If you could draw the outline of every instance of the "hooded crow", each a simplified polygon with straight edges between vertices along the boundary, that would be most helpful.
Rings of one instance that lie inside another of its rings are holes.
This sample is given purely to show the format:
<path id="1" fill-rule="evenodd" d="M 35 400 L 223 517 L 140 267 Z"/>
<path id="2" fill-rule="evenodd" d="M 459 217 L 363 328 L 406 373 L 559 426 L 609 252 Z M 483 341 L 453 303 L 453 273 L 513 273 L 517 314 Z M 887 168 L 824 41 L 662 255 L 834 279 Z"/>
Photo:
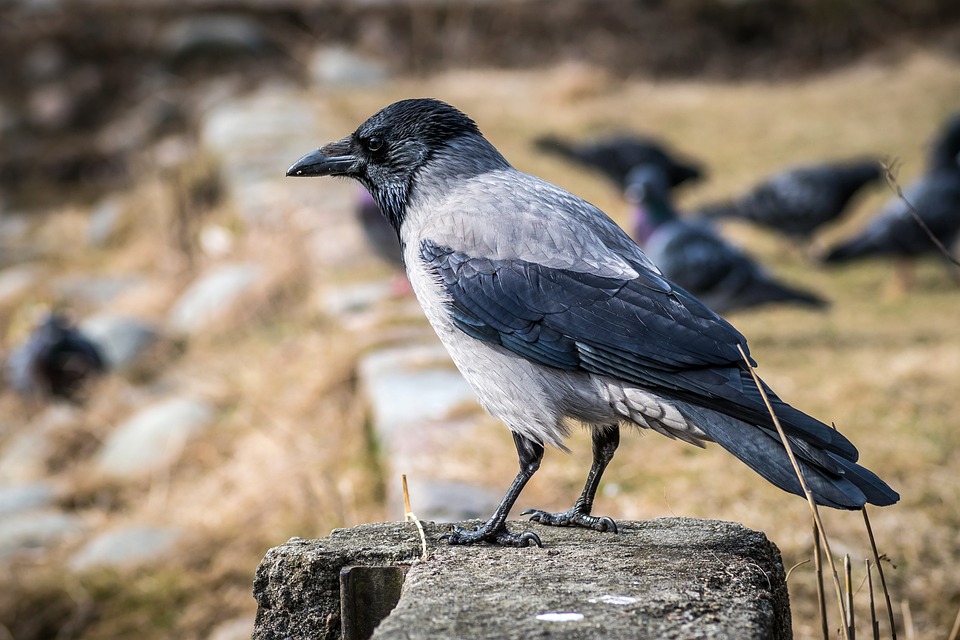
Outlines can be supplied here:
<path id="1" fill-rule="evenodd" d="M 719 235 L 710 222 L 700 219 L 681 219 L 672 205 L 668 178 L 657 166 L 636 166 L 628 176 L 626 195 L 632 206 L 633 237 L 651 260 L 656 264 L 667 279 L 683 288 L 719 314 L 774 304 L 793 304 L 822 309 L 829 305 L 823 298 L 779 281 L 754 259 Z"/>
<path id="2" fill-rule="evenodd" d="M 913 259 L 926 255 L 941 255 L 941 248 L 930 238 L 931 234 L 949 252 L 960 237 L 960 112 L 946 121 L 935 139 L 928 155 L 926 172 L 903 189 L 904 199 L 897 196 L 891 198 L 861 232 L 831 248 L 821 258 L 825 264 L 839 264 L 871 257 L 892 257 L 900 259 L 905 269 Z M 916 221 L 915 214 L 924 222 L 926 230 Z"/>
<path id="3" fill-rule="evenodd" d="M 639 165 L 656 165 L 666 174 L 672 187 L 701 180 L 704 176 L 704 170 L 700 164 L 676 157 L 663 143 L 650 137 L 626 133 L 617 133 L 578 143 L 569 141 L 554 135 L 546 135 L 538 138 L 533 142 L 539 150 L 559 156 L 599 172 L 621 189 L 625 189 L 627 176 L 632 168 Z"/>
<path id="4" fill-rule="evenodd" d="M 600 478 L 619 444 L 621 424 L 647 429 L 700 446 L 712 440 L 780 488 L 802 496 L 802 489 L 740 350 L 747 352 L 746 341 L 731 325 L 685 291 L 669 282 L 629 236 L 599 209 L 552 184 L 516 170 L 483 136 L 474 121 L 455 108 L 435 99 L 409 99 L 386 106 L 349 135 L 304 156 L 289 168 L 287 176 L 345 176 L 363 183 L 398 232 L 408 277 L 426 316 L 485 408 L 511 430 L 518 453 L 520 470 L 490 519 L 475 529 L 454 528 L 444 537 L 451 545 L 484 541 L 513 547 L 541 543 L 534 532 L 511 533 L 504 524 L 513 504 L 540 464 L 547 444 L 561 448 L 573 424 L 592 427 L 593 461 L 583 492 L 570 510 L 560 513 L 525 511 L 542 524 L 616 531 L 614 520 L 590 513 Z M 900 497 L 874 473 L 856 464 L 858 450 L 837 431 L 787 404 L 767 389 L 817 503 L 837 508 L 858 509 L 865 504 L 890 505 Z"/>
<path id="5" fill-rule="evenodd" d="M 763 227 L 801 242 L 807 242 L 819 228 L 841 217 L 848 209 L 855 196 L 868 184 L 879 182 L 881 175 L 881 166 L 878 160 L 861 159 L 852 161 L 811 164 L 793 167 L 779 172 L 762 181 L 741 197 L 731 202 L 708 205 L 700 209 L 700 215 L 712 219 L 738 219 Z"/>

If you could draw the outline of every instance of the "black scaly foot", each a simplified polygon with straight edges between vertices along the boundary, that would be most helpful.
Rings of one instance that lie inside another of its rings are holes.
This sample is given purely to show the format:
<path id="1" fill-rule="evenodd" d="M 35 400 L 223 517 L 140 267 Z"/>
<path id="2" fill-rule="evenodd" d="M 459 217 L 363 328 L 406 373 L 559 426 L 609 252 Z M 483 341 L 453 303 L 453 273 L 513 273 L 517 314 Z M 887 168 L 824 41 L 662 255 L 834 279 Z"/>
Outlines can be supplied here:
<path id="1" fill-rule="evenodd" d="M 490 530 L 487 523 L 471 530 L 465 529 L 458 526 L 453 526 L 452 531 L 440 537 L 440 540 L 444 540 L 453 545 L 471 544 L 478 542 L 486 542 L 502 546 L 519 547 L 527 547 L 532 543 L 539 547 L 543 546 L 539 537 L 533 531 L 527 531 L 520 533 L 511 533 L 504 526 L 498 531 Z"/>
<path id="2" fill-rule="evenodd" d="M 606 516 L 598 517 L 590 515 L 595 495 L 602 475 L 619 445 L 620 435 L 618 426 L 612 426 L 600 429 L 595 429 L 593 433 L 593 461 L 582 493 L 572 508 L 564 513 L 551 513 L 537 509 L 524 510 L 523 515 L 530 515 L 532 520 L 548 526 L 578 526 L 602 532 L 619 533 L 615 521 Z"/>
<path id="3" fill-rule="evenodd" d="M 614 520 L 608 516 L 596 517 L 577 511 L 575 507 L 565 512 L 559 513 L 551 513 L 537 509 L 530 509 L 523 511 L 521 515 L 531 515 L 530 520 L 549 526 L 576 526 L 591 529 L 602 532 L 618 533 L 618 529 Z"/>
<path id="4" fill-rule="evenodd" d="M 540 547 L 544 546 L 538 536 L 532 532 L 512 533 L 507 530 L 505 524 L 507 516 L 526 483 L 539 468 L 544 452 L 542 443 L 531 440 L 517 434 L 513 435 L 518 454 L 520 470 L 489 520 L 471 531 L 454 525 L 451 532 L 439 537 L 452 545 L 459 545 L 486 542 L 503 546 L 526 547 L 533 543 Z"/>

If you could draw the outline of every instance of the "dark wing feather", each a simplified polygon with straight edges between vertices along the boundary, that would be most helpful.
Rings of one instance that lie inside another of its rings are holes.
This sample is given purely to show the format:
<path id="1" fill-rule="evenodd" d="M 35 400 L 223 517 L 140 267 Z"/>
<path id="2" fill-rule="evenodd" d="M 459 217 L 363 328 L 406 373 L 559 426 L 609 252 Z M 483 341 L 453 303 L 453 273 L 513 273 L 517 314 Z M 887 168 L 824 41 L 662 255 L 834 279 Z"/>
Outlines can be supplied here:
<path id="1" fill-rule="evenodd" d="M 772 428 L 769 414 L 737 347 L 747 352 L 746 340 L 732 326 L 681 289 L 673 287 L 657 275 L 636 264 L 640 277 L 627 280 L 546 267 L 529 261 L 477 258 L 423 241 L 420 254 L 444 283 L 455 325 L 473 338 L 496 344 L 537 363 L 566 370 L 605 375 L 716 410 L 743 421 Z M 857 451 L 840 433 L 781 401 L 769 388 L 765 389 L 788 434 L 794 434 L 812 444 L 855 462 Z"/>

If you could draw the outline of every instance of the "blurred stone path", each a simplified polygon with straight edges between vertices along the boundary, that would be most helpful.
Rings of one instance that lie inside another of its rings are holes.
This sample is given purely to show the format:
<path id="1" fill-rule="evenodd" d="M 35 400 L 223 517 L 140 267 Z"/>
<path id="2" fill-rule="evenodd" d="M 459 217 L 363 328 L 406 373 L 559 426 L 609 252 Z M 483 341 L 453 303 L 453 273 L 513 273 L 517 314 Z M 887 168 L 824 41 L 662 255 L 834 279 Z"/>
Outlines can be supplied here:
<path id="1" fill-rule="evenodd" d="M 424 321 L 416 302 L 381 271 L 357 268 L 372 256 L 353 214 L 357 185 L 337 180 L 296 180 L 285 177 L 285 169 L 302 154 L 342 134 L 350 126 L 333 115 L 314 92 L 276 84 L 242 97 L 212 101 L 199 124 L 197 153 L 208 154 L 217 161 L 225 198 L 245 225 L 244 235 L 283 233 L 299 238 L 307 255 L 315 308 L 365 349 L 357 367 L 359 389 L 369 407 L 371 431 L 387 491 L 390 518 L 403 518 L 400 474 L 408 476 L 413 511 L 421 518 L 449 521 L 486 517 L 498 502 L 501 490 L 464 483 L 455 462 L 464 450 L 460 440 L 485 419 L 473 395 Z M 77 319 L 82 332 L 99 345 L 113 372 L 135 376 L 161 349 L 214 335 L 285 287 L 269 255 L 247 250 L 239 257 L 231 251 L 237 231 L 216 227 L 199 230 L 212 247 L 165 307 L 142 313 L 131 311 L 130 299 L 164 285 L 162 270 L 139 273 L 101 271 L 58 274 L 47 265 L 57 249 L 40 221 L 10 212 L 0 220 L 0 310 L 12 310 L 47 286 L 56 300 L 85 314 Z M 105 519 L 65 505 L 67 492 L 51 479 L 51 459 L 81 423 L 79 408 L 54 403 L 33 413 L 26 425 L 0 420 L 0 564 L 25 552 L 36 554 L 65 547 L 72 549 L 66 568 L 75 572 L 156 562 L 174 551 L 190 534 L 175 523 L 139 522 L 135 518 Z M 188 448 L 217 427 L 218 405 L 182 380 L 171 378 L 139 387 L 85 463 L 91 478 L 122 484 L 150 481 L 170 474 Z M 122 194 L 107 196 L 89 210 L 78 250 L 108 251 L 131 223 L 130 205 Z M 363 63 L 335 51 L 319 50 L 312 61 L 317 82 L 336 83 L 357 74 L 348 67 Z M 162 153 L 183 155 L 185 149 L 168 143 Z"/>

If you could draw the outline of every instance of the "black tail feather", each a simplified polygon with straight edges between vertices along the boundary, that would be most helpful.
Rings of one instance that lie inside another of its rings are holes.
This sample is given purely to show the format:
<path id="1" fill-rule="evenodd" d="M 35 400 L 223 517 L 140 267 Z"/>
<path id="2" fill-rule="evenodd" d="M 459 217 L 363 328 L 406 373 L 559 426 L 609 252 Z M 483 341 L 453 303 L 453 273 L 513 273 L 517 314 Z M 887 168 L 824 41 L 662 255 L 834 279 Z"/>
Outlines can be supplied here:
<path id="1" fill-rule="evenodd" d="M 802 442 L 800 436 L 790 436 L 791 444 L 807 485 L 817 504 L 838 509 L 861 509 L 866 503 L 885 507 L 898 501 L 899 495 L 871 471 L 837 454 L 818 450 L 808 442 Z M 701 427 L 711 439 L 776 486 L 792 494 L 803 496 L 802 488 L 793 467 L 777 433 L 697 405 L 683 404 L 679 407 L 683 414 Z"/>

